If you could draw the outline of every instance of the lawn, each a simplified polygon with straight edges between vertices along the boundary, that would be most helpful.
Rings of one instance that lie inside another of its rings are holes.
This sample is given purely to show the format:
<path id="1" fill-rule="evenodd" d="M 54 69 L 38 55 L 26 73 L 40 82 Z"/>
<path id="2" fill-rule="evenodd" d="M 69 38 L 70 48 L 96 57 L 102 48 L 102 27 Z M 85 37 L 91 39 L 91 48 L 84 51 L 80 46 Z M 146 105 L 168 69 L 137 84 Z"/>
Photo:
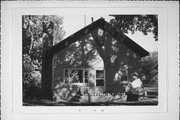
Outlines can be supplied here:
<path id="1" fill-rule="evenodd" d="M 144 98 L 138 101 L 133 101 L 117 102 L 97 102 L 87 103 L 73 102 L 69 102 L 61 101 L 57 102 L 48 100 L 27 100 L 23 102 L 23 106 L 112 106 L 127 105 L 133 105 L 137 106 L 135 105 L 142 106 L 157 105 L 158 105 L 158 101 L 157 98 L 150 99 L 148 98 Z"/>

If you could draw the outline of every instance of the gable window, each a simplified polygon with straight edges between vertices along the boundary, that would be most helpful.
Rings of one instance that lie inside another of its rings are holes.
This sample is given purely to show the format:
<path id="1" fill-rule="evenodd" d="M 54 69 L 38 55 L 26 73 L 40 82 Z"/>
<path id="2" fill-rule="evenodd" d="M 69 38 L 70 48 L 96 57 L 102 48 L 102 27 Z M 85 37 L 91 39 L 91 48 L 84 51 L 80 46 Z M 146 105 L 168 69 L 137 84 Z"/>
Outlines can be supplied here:
<path id="1" fill-rule="evenodd" d="M 104 86 L 104 70 L 96 70 L 96 86 Z"/>
<path id="2" fill-rule="evenodd" d="M 64 78 L 64 82 L 67 83 L 88 83 L 88 70 L 87 69 L 75 68 L 71 69 L 73 68 L 66 68 L 65 70 L 64 68 L 64 73 L 63 74 Z"/>

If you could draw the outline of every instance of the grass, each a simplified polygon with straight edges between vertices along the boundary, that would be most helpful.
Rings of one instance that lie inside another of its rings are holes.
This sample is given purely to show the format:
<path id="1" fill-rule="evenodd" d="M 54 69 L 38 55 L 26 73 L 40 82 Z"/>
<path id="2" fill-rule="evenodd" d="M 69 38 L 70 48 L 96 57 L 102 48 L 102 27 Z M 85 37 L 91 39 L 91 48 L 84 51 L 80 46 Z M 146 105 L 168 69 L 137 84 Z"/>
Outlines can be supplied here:
<path id="1" fill-rule="evenodd" d="M 118 102 L 99 102 L 87 103 L 73 102 L 69 103 L 71 102 L 58 102 L 47 100 L 27 100 L 23 102 L 23 106 L 114 106 L 125 105 L 144 106 L 154 105 L 158 105 L 158 100 L 156 99 L 145 99 L 143 100 L 138 101 L 134 101 Z"/>

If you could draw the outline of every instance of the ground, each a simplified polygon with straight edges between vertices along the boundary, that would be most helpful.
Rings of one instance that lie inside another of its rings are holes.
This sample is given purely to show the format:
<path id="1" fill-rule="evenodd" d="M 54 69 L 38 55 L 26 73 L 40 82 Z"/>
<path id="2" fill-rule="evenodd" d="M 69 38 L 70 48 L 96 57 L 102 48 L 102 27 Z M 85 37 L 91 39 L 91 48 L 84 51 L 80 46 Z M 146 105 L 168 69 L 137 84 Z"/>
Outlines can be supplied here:
<path id="1" fill-rule="evenodd" d="M 57 102 L 48 100 L 27 100 L 23 102 L 23 105 L 26 106 L 103 106 L 101 105 L 108 106 L 124 105 L 141 105 L 139 106 L 144 105 L 157 105 L 158 103 L 158 102 L 157 98 L 149 98 L 146 97 L 142 98 L 138 101 L 133 101 L 129 102 L 131 101 L 127 102 L 127 101 L 115 103 L 116 102 L 112 103 L 108 102 L 101 103 L 103 102 L 89 103 L 82 103 L 76 102 L 68 103 L 70 102 L 61 101 Z"/>

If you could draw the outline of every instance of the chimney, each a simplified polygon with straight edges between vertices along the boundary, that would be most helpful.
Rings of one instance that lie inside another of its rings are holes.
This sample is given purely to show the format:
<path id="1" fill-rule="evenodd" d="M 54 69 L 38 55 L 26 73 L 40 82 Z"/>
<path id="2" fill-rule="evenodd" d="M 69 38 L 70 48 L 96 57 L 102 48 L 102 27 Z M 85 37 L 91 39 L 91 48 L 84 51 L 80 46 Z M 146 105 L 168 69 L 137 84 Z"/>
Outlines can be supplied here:
<path id="1" fill-rule="evenodd" d="M 92 23 L 94 22 L 93 17 L 91 17 Z"/>

